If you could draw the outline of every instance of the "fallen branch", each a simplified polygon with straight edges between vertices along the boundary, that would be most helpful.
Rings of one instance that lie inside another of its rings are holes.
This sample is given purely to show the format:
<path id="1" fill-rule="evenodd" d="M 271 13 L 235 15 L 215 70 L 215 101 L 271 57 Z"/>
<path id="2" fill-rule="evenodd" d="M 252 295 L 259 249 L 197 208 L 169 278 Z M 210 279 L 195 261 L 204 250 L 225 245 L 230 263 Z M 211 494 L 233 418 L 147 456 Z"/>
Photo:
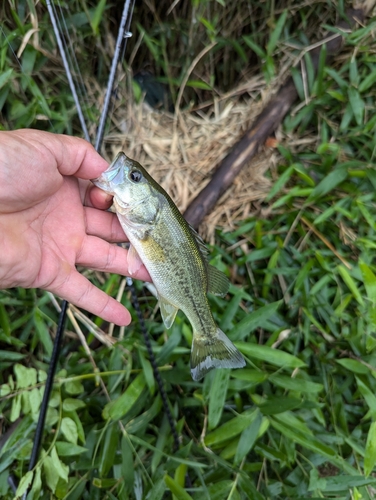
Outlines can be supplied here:
<path id="1" fill-rule="evenodd" d="M 298 97 L 293 78 L 289 77 L 285 84 L 281 87 L 278 93 L 269 103 L 257 118 L 253 125 L 245 134 L 232 148 L 228 154 L 219 165 L 211 180 L 190 204 L 184 215 L 186 219 L 193 227 L 197 228 L 204 218 L 213 208 L 220 197 L 230 186 L 243 167 L 257 152 L 259 148 L 280 124 L 292 105 Z M 339 34 L 327 37 L 319 44 L 315 44 L 315 48 L 309 51 L 314 69 L 318 68 L 321 46 L 325 44 L 327 49 L 327 59 L 338 53 L 343 45 L 343 37 Z M 358 22 L 362 22 L 369 9 L 368 5 L 360 9 L 352 9 L 347 11 L 348 23 L 342 20 L 336 27 L 342 30 L 347 30 Z"/>

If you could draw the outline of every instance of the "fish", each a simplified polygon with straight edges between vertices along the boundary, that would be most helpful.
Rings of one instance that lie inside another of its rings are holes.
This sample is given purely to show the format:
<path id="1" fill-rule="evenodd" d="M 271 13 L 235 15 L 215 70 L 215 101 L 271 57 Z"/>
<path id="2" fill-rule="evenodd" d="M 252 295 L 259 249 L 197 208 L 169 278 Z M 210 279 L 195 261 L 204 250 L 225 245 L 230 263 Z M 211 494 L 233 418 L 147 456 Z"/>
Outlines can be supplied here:
<path id="1" fill-rule="evenodd" d="M 91 180 L 96 186 L 113 196 L 113 205 L 121 225 L 130 243 L 127 259 L 129 274 L 133 274 L 144 264 L 150 275 L 157 292 L 161 314 L 165 326 L 168 330 L 172 326 L 179 308 L 186 315 L 193 329 L 190 363 L 192 380 L 198 381 L 214 368 L 241 368 L 245 366 L 245 359 L 235 346 L 216 324 L 210 309 L 207 292 L 222 296 L 227 294 L 230 283 L 227 276 L 209 263 L 209 251 L 201 237 L 186 221 L 171 198 L 165 191 L 138 162 L 127 157 L 124 153 L 120 152 L 108 168 L 98 178 Z"/>

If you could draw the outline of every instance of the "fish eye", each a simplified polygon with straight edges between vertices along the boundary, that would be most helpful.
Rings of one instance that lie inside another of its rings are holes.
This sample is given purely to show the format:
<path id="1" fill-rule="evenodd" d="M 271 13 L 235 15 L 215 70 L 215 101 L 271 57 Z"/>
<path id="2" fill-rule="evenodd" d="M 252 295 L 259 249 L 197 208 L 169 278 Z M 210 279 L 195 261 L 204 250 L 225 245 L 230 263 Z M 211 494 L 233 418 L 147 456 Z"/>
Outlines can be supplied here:
<path id="1" fill-rule="evenodd" d="M 138 170 L 134 169 L 136 170 L 132 170 L 129 175 L 131 181 L 135 182 L 136 183 L 140 182 L 142 179 L 142 173 Z"/>

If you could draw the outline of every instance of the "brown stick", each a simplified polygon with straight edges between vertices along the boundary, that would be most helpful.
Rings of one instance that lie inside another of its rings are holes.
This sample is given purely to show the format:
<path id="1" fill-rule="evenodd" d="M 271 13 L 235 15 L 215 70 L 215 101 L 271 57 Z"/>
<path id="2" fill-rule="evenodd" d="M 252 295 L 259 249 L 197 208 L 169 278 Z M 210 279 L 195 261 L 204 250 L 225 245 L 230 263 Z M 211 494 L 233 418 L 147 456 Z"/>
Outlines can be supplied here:
<path id="1" fill-rule="evenodd" d="M 190 204 L 184 215 L 186 219 L 193 227 L 197 228 L 204 218 L 212 209 L 220 197 L 229 187 L 244 165 L 248 161 L 256 154 L 258 149 L 279 125 L 298 96 L 292 77 L 280 88 L 278 93 L 269 103 L 257 118 L 253 125 L 245 134 L 232 148 L 228 154 L 219 165 L 211 180 Z M 328 56 L 332 56 L 340 51 L 344 39 L 340 34 L 336 37 L 331 36 L 323 40 L 326 44 Z M 347 12 L 350 25 L 354 26 L 358 20 L 362 21 L 366 15 L 363 9 L 352 9 Z M 321 46 L 309 51 L 314 69 L 317 70 L 318 66 Z M 349 23 L 341 22 L 336 26 L 341 29 L 349 29 Z"/>

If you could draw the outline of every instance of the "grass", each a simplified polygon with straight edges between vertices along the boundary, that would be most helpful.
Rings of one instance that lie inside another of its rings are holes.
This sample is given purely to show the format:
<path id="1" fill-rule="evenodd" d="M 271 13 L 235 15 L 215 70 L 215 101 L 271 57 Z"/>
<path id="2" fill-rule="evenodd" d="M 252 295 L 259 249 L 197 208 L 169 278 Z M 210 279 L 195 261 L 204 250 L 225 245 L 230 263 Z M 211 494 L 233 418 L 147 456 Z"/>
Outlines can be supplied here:
<path id="1" fill-rule="evenodd" d="M 188 372 L 191 330 L 181 313 L 170 331 L 165 331 L 154 301 L 141 282 L 136 284 L 152 344 L 181 440 L 179 452 L 173 452 L 173 440 L 149 362 L 138 322 L 134 321 L 114 348 L 101 344 L 87 327 L 83 327 L 90 350 L 90 358 L 77 338 L 75 323 L 69 322 L 47 419 L 43 451 L 33 474 L 26 474 L 56 323 L 57 311 L 48 293 L 20 289 L 0 291 L 0 409 L 2 434 L 9 432 L 0 445 L 0 497 L 13 499 L 7 480 L 11 472 L 21 481 L 19 493 L 33 478 L 33 486 L 28 498 L 101 499 L 301 499 L 310 498 L 371 499 L 375 497 L 376 431 L 376 302 L 375 229 L 376 212 L 374 159 L 375 137 L 374 113 L 376 62 L 372 49 L 373 19 L 364 27 L 346 36 L 346 50 L 334 65 L 322 68 L 316 78 L 308 69 L 306 83 L 294 76 L 303 101 L 284 121 L 279 148 L 281 157 L 271 192 L 256 216 L 240 222 L 232 233 L 218 231 L 211 261 L 230 276 L 233 284 L 227 298 L 210 297 L 214 317 L 247 358 L 246 369 L 211 372 L 201 384 L 192 381 Z M 46 78 L 57 63 L 29 45 L 22 56 L 24 74 L 20 72 L 2 36 L 1 109 L 4 127 L 32 126 L 78 134 L 72 103 L 61 73 L 52 81 Z M 333 19 L 336 12 L 319 3 L 298 11 L 276 31 L 282 11 L 273 13 L 272 5 L 257 6 L 258 26 L 236 23 L 223 40 L 222 51 L 233 54 L 232 36 L 245 50 L 247 37 L 263 49 L 259 69 L 272 78 L 283 55 L 275 50 L 279 44 L 265 42 L 273 33 L 286 43 L 293 33 L 303 44 L 307 30 L 318 16 Z M 208 33 L 218 41 L 220 30 L 210 29 L 230 12 L 218 2 L 180 3 L 173 20 L 143 18 L 140 22 L 161 52 L 153 52 L 145 34 L 139 54 L 148 54 L 154 66 L 174 84 L 177 56 L 172 52 L 161 62 L 167 27 L 181 26 L 189 30 L 188 15 L 194 7 L 210 20 L 200 24 L 200 44 L 205 45 Z M 16 50 L 27 29 L 27 3 L 17 2 L 21 23 L 9 17 L 2 27 Z M 76 29 L 75 37 L 98 37 L 84 12 L 95 12 L 96 3 L 74 3 L 85 22 Z M 93 281 L 115 297 L 122 282 L 119 277 L 92 275 Z M 199 79 L 207 72 L 214 82 L 220 80 L 209 57 Z M 54 49 L 52 37 L 44 27 L 40 35 L 50 52 Z M 127 290 L 121 299 L 136 318 Z M 109 327 L 98 318 L 90 318 L 106 332 Z M 206 99 L 203 89 L 195 89 L 195 99 Z M 183 51 L 178 37 L 171 51 Z M 38 10 L 40 27 L 48 23 Z M 185 106 L 194 94 L 185 94 Z M 238 21 L 240 9 L 232 14 Z M 254 27 L 264 28 L 261 35 Z"/>

